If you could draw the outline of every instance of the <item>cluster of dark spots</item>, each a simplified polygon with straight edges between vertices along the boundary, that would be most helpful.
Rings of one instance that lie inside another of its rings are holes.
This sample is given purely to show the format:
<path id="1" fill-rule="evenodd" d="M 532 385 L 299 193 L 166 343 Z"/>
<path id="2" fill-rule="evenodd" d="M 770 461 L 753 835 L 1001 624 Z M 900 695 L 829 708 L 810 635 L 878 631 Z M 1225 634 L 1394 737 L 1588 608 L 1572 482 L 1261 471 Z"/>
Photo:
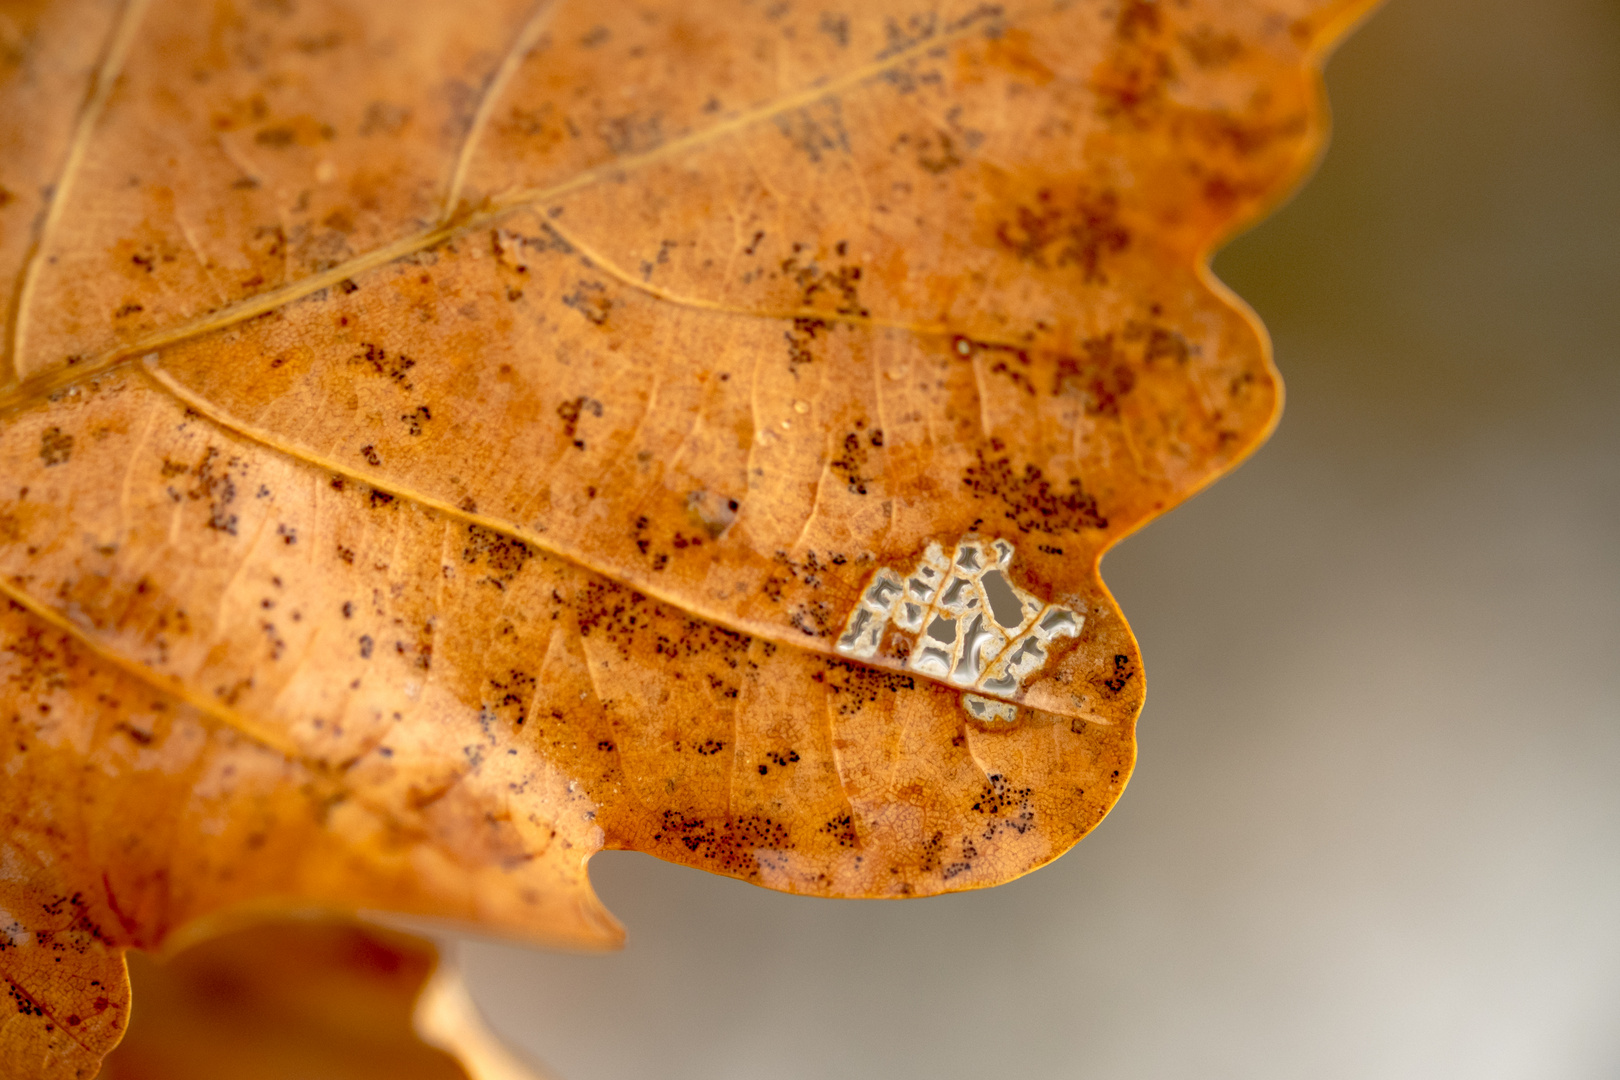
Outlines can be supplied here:
<path id="1" fill-rule="evenodd" d="M 223 460 L 218 448 L 208 447 L 197 465 L 190 470 L 196 482 L 192 488 L 185 492 L 185 497 L 193 501 L 209 500 L 208 528 L 235 536 L 238 528 L 238 515 L 231 510 L 238 493 L 233 471 L 238 478 L 245 473 L 245 466 L 235 457 Z M 171 487 L 168 492 L 178 502 L 178 493 Z M 165 461 L 163 468 L 166 473 L 172 463 Z"/>
<path id="2" fill-rule="evenodd" d="M 935 37 L 939 30 L 937 14 L 931 12 L 910 15 L 903 22 L 892 16 L 885 18 L 885 47 L 875 56 L 876 60 L 885 60 L 915 47 Z M 947 32 L 967 24 L 967 20 L 959 20 L 948 28 Z"/>
<path id="3" fill-rule="evenodd" d="M 15 1005 L 18 1013 L 24 1016 L 38 1016 L 43 1017 L 47 1015 L 43 1007 L 34 1001 L 16 984 L 16 983 L 7 981 L 7 990 Z"/>
<path id="4" fill-rule="evenodd" d="M 166 245 L 160 247 L 148 244 L 140 251 L 131 256 L 131 263 L 149 274 L 155 273 L 159 265 L 172 263 L 176 261 L 178 251 Z"/>
<path id="5" fill-rule="evenodd" d="M 116 319 L 122 319 L 144 311 L 144 306 L 137 303 L 126 303 L 117 308 L 112 316 Z"/>
<path id="6" fill-rule="evenodd" d="M 766 754 L 767 759 L 778 767 L 783 768 L 800 760 L 799 756 L 794 750 L 790 749 L 784 753 L 770 752 Z M 766 775 L 769 771 L 769 765 L 762 763 L 757 766 L 757 770 L 760 775 Z"/>
<path id="7" fill-rule="evenodd" d="M 423 432 L 425 424 L 432 419 L 431 409 L 426 405 L 420 405 L 411 413 L 401 414 L 400 419 L 406 426 L 409 436 L 420 436 Z"/>
<path id="8" fill-rule="evenodd" d="M 487 574 L 479 582 L 491 584 L 503 591 L 522 569 L 524 565 L 534 554 L 533 550 L 524 542 L 476 524 L 467 524 L 466 538 L 461 557 L 464 565 L 483 564 Z"/>
<path id="9" fill-rule="evenodd" d="M 418 630 L 415 641 L 409 643 L 403 640 L 395 640 L 394 645 L 396 654 L 402 658 L 409 659 L 413 666 L 425 671 L 431 669 L 434 650 L 433 637 L 435 630 L 435 618 L 429 617 Z"/>
<path id="10" fill-rule="evenodd" d="M 342 545 L 336 545 L 336 552 L 339 558 L 346 564 L 353 565 L 355 560 L 355 552 L 351 549 Z"/>
<path id="11" fill-rule="evenodd" d="M 388 378 L 402 389 L 407 391 L 413 388 L 407 373 L 415 365 L 415 361 L 402 353 L 395 353 L 391 356 L 385 347 L 369 343 L 361 343 L 360 350 L 349 358 L 350 365 L 368 370 L 373 374 Z"/>
<path id="12" fill-rule="evenodd" d="M 815 680 L 823 684 L 828 695 L 836 701 L 839 714 L 845 716 L 854 715 L 870 705 L 890 702 L 899 692 L 916 690 L 916 678 L 912 675 L 865 666 L 830 657 L 822 659 L 826 669 L 825 673 L 817 673 Z"/>
<path id="13" fill-rule="evenodd" d="M 1001 439 L 991 439 L 988 445 L 992 456 L 987 456 L 983 445 L 976 452 L 978 464 L 967 468 L 963 477 L 964 486 L 982 498 L 1000 500 L 1005 508 L 1003 516 L 1022 532 L 1036 532 L 1052 535 L 1088 528 L 1106 528 L 1107 520 L 1099 511 L 1096 499 L 1084 490 L 1079 478 L 1069 478 L 1065 484 L 1048 480 L 1038 466 L 1026 462 L 1021 471 L 1014 468 Z"/>
<path id="14" fill-rule="evenodd" d="M 286 650 L 286 641 L 280 634 L 275 624 L 267 620 L 260 622 L 260 628 L 266 638 L 269 651 L 268 656 L 271 661 L 279 660 Z"/>
<path id="15" fill-rule="evenodd" d="M 945 78 L 937 68 L 923 67 L 915 60 L 906 65 L 887 69 L 881 73 L 880 78 L 902 95 L 914 94 L 923 87 L 943 88 Z M 936 59 L 940 58 L 937 51 L 931 51 L 929 55 Z"/>
<path id="16" fill-rule="evenodd" d="M 1001 222 L 996 229 L 996 239 L 1017 257 L 1043 270 L 1077 267 L 1086 283 L 1106 281 L 1102 266 L 1105 257 L 1128 249 L 1132 237 L 1118 217 L 1119 198 L 1111 191 L 1093 195 L 1081 190 L 1067 197 L 1047 187 L 1038 190 L 1032 204 L 1019 204 L 1011 220 Z"/>
<path id="17" fill-rule="evenodd" d="M 361 635 L 358 640 L 359 654 L 362 659 L 368 659 L 372 656 L 375 645 L 374 639 L 369 635 Z"/>
<path id="18" fill-rule="evenodd" d="M 829 96 L 811 105 L 779 114 L 775 118 L 776 127 L 793 148 L 804 154 L 812 164 L 820 164 L 824 156 L 832 153 L 847 154 L 851 152 L 851 145 L 842 115 L 842 101 L 837 97 Z"/>
<path id="19" fill-rule="evenodd" d="M 726 744 L 722 741 L 711 739 L 706 739 L 702 744 L 693 747 L 694 752 L 700 755 L 707 756 L 711 756 L 720 753 L 724 748 Z"/>
<path id="20" fill-rule="evenodd" d="M 847 432 L 843 439 L 837 455 L 829 463 L 829 468 L 844 480 L 850 494 L 866 495 L 873 478 L 867 471 L 869 448 L 880 449 L 884 444 L 883 430 L 878 427 L 866 432 L 866 419 L 856 419 L 853 425 L 854 430 Z"/>
<path id="21" fill-rule="evenodd" d="M 814 362 L 815 357 L 811 347 L 818 333 L 827 329 L 827 323 L 819 319 L 805 318 L 794 319 L 793 328 L 783 332 L 788 346 L 789 371 L 797 378 L 801 366 Z"/>
<path id="22" fill-rule="evenodd" d="M 677 678 L 683 677 L 682 673 L 693 669 L 692 661 L 700 659 L 715 667 L 702 673 L 711 691 L 723 699 L 737 699 L 742 687 L 737 677 L 750 678 L 760 665 L 750 656 L 753 638 L 688 616 L 678 628 L 666 625 L 658 629 L 649 618 L 641 620 L 640 628 L 652 634 L 652 650 L 654 655 L 668 658 Z M 721 664 L 735 674 L 729 677 L 717 667 Z M 660 622 L 665 622 L 666 613 L 659 608 Z"/>
<path id="23" fill-rule="evenodd" d="M 844 813 L 834 817 L 823 824 L 818 831 L 831 837 L 842 847 L 858 847 L 858 839 L 851 813 Z"/>
<path id="24" fill-rule="evenodd" d="M 1055 395 L 1075 395 L 1082 398 L 1085 410 L 1089 415 L 1115 417 L 1120 416 L 1120 400 L 1134 388 L 1136 381 L 1134 370 L 1115 346 L 1113 333 L 1083 340 L 1080 357 L 1066 355 L 1058 357 L 1054 375 L 1053 391 Z"/>
<path id="25" fill-rule="evenodd" d="M 81 891 L 68 895 L 60 895 L 39 905 L 48 928 L 36 928 L 33 933 L 34 945 L 56 955 L 55 962 L 60 963 L 64 956 L 83 956 L 97 946 L 113 946 L 112 938 L 104 932 L 92 913 L 91 904 Z M 49 1016 L 29 995 L 13 982 L 5 980 L 20 1012 L 29 1015 Z M 10 933 L 0 936 L 0 949 L 13 946 Z M 82 1023 L 82 1018 L 75 1014 L 66 1019 L 71 1027 Z M 97 1012 L 104 1010 L 109 1004 L 104 997 L 96 1000 Z M 6 930 L 13 931 L 20 928 L 14 920 Z M 99 980 L 89 985 L 100 986 Z"/>
<path id="26" fill-rule="evenodd" d="M 781 570 L 767 577 L 761 589 L 770 600 L 780 603 L 789 580 L 801 581 L 807 588 L 818 588 L 822 583 L 822 575 L 827 569 L 814 550 L 809 551 L 802 562 L 794 560 L 785 550 L 778 549 L 772 558 Z M 834 562 L 842 565 L 841 556 L 834 556 Z"/>
<path id="27" fill-rule="evenodd" d="M 42 433 L 39 454 L 40 459 L 47 468 L 64 464 L 71 460 L 74 443 L 74 436 L 53 425 Z"/>
<path id="28" fill-rule="evenodd" d="M 651 260 L 643 260 L 640 265 L 641 276 L 644 282 L 650 281 L 652 275 L 657 268 L 668 264 L 670 252 L 680 246 L 677 241 L 666 239 L 660 241 L 658 252 Z"/>
<path id="29" fill-rule="evenodd" d="M 1103 681 L 1103 685 L 1114 693 L 1120 692 L 1135 673 L 1129 657 L 1123 654 L 1116 654 L 1113 658 L 1112 675 Z"/>
<path id="30" fill-rule="evenodd" d="M 916 643 L 910 636 L 896 627 L 891 627 L 884 635 L 880 644 L 879 654 L 903 667 L 909 659 Z"/>
<path id="31" fill-rule="evenodd" d="M 993 839 L 998 828 L 1009 828 L 1021 834 L 1033 826 L 1035 815 L 1032 805 L 1033 790 L 1027 787 L 1011 788 L 1003 774 L 990 774 L 976 801 L 971 805 L 970 809 L 990 819 L 983 834 L 985 840 Z"/>
<path id="32" fill-rule="evenodd" d="M 1057 556 L 1061 556 L 1065 553 L 1063 548 L 1048 544 L 1040 544 L 1037 549 L 1044 553 Z"/>
<path id="33" fill-rule="evenodd" d="M 395 496 L 381 490 L 374 488 L 369 491 L 369 506 L 374 509 L 393 505 L 396 501 Z"/>
<path id="34" fill-rule="evenodd" d="M 510 723 L 520 726 L 525 722 L 527 710 L 538 686 L 536 677 L 523 669 L 511 668 L 501 677 L 490 676 L 487 681 L 489 699 L 483 708 L 493 715 L 502 717 Z"/>
<path id="35" fill-rule="evenodd" d="M 562 297 L 563 304 L 577 311 L 592 324 L 600 326 L 607 322 L 614 302 L 608 295 L 607 286 L 601 282 L 580 280 L 576 284 L 574 291 Z"/>
<path id="36" fill-rule="evenodd" d="M 785 570 L 791 578 L 801 581 L 808 588 L 819 588 L 822 584 L 822 575 L 828 572 L 829 565 L 842 566 L 847 560 L 841 553 L 835 554 L 828 560 L 824 561 L 815 550 L 809 550 L 802 561 L 793 559 L 785 550 L 779 549 L 774 553 L 773 561 Z"/>
<path id="37" fill-rule="evenodd" d="M 628 659 L 635 650 L 638 636 L 649 630 L 654 619 L 663 615 L 663 610 L 654 604 L 649 604 L 645 595 L 599 579 L 592 579 L 574 595 L 572 606 L 576 626 L 582 638 L 600 634 L 617 647 L 622 658 Z"/>
<path id="38" fill-rule="evenodd" d="M 289 526 L 278 522 L 277 529 L 277 535 L 282 538 L 284 544 L 289 546 L 294 545 L 298 542 L 298 533 L 296 527 Z"/>
<path id="39" fill-rule="evenodd" d="M 379 455 L 374 444 L 368 444 L 361 447 L 359 451 L 360 456 L 369 464 L 375 467 L 381 464 Z"/>
<path id="40" fill-rule="evenodd" d="M 820 298 L 824 296 L 831 299 L 833 308 L 840 314 L 865 317 L 870 313 L 860 302 L 858 287 L 864 273 L 859 265 L 844 264 L 835 270 L 827 270 L 817 261 L 800 262 L 800 257 L 808 250 L 806 245 L 794 242 L 791 255 L 780 263 L 780 270 L 783 276 L 790 278 L 800 290 L 802 307 L 810 308 L 826 305 Z"/>
<path id="41" fill-rule="evenodd" d="M 216 686 L 213 691 L 216 698 L 228 705 L 233 706 L 237 704 L 245 693 L 253 688 L 254 680 L 250 675 L 239 679 L 229 685 Z"/>
<path id="42" fill-rule="evenodd" d="M 939 867 L 941 853 L 943 846 L 943 832 L 937 830 L 921 845 L 918 869 L 923 873 L 928 873 Z"/>
<path id="43" fill-rule="evenodd" d="M 789 623 L 807 637 L 820 638 L 829 637 L 833 632 L 833 614 L 829 604 L 819 600 L 809 605 L 802 605 L 790 614 Z"/>
<path id="44" fill-rule="evenodd" d="M 581 416 L 587 414 L 596 418 L 602 418 L 604 410 L 603 405 L 595 399 L 582 395 L 560 403 L 555 412 L 563 424 L 565 438 L 569 440 L 576 449 L 584 450 L 587 443 L 582 439 L 577 437 Z"/>
<path id="45" fill-rule="evenodd" d="M 65 636 L 58 638 L 60 653 L 47 642 L 45 632 L 31 623 L 25 628 L 23 636 L 7 645 L 4 651 L 11 653 L 21 662 L 21 673 L 12 675 L 12 681 L 18 685 L 24 695 L 37 695 L 67 688 L 67 671 L 76 664 L 72 640 Z M 7 599 L 7 610 L 20 613 L 26 610 L 19 604 Z"/>
<path id="46" fill-rule="evenodd" d="M 662 815 L 659 828 L 653 835 L 654 842 L 679 843 L 698 859 L 723 872 L 748 878 L 758 877 L 757 850 L 784 851 L 794 848 L 788 826 L 767 816 L 753 814 L 716 820 L 698 816 L 688 816 L 676 810 L 665 810 Z"/>

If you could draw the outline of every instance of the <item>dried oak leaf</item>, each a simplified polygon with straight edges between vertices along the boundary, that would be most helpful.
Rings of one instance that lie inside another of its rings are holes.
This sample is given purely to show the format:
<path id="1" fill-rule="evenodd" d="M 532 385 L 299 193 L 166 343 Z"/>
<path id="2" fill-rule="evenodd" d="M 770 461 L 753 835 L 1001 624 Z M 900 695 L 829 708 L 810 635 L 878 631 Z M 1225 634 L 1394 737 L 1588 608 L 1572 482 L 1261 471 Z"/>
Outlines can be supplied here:
<path id="1" fill-rule="evenodd" d="M 621 933 L 589 890 L 585 862 L 600 847 L 626 847 L 785 890 L 837 896 L 914 896 L 1000 883 L 1058 856 L 1105 815 L 1130 775 L 1142 682 L 1136 646 L 1096 572 L 1106 546 L 1233 466 L 1270 428 L 1280 392 L 1260 330 L 1204 269 L 1211 245 L 1297 180 L 1320 144 L 1319 57 L 1366 0 L 645 2 L 52 0 L 0 11 L 0 272 L 13 282 L 0 380 L 1 970 L 14 1008 L 0 1022 L 0 1062 L 26 1076 L 88 1076 L 125 1027 L 124 953 L 206 936 L 222 913 L 282 907 L 373 908 L 465 920 L 536 940 L 610 946 Z"/>

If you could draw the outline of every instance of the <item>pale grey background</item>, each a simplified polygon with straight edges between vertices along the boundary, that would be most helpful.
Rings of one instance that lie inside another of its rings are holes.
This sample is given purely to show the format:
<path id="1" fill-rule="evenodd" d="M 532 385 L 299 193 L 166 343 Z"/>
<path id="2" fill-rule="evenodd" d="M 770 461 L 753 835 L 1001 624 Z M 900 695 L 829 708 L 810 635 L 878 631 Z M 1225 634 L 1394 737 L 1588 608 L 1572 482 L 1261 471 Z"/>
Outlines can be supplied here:
<path id="1" fill-rule="evenodd" d="M 476 997 L 499 1030 L 570 1080 L 785 1078 L 1620 1078 L 1620 109 L 1620 5 L 1602 0 L 1395 0 L 1342 49 L 1328 70 L 1338 132 L 1320 173 L 1296 201 L 1221 257 L 1217 269 L 1268 319 L 1291 395 L 1279 434 L 1245 469 L 1125 544 L 1103 566 L 1144 646 L 1149 682 L 1138 772 L 1121 804 L 1094 835 L 1048 869 L 990 892 L 895 904 L 795 899 L 633 855 L 607 853 L 592 864 L 601 895 L 630 928 L 628 951 L 608 958 L 548 954 L 474 942 L 463 950 Z"/>

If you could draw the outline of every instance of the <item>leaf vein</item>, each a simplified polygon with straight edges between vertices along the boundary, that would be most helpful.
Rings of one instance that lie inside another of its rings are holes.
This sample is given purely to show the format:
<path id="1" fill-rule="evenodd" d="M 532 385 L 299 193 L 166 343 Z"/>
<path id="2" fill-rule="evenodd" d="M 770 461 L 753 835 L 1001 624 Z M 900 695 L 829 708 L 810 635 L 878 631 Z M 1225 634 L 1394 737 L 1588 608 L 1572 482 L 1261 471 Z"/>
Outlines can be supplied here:
<path id="1" fill-rule="evenodd" d="M 22 356 L 27 340 L 27 329 L 33 293 L 38 280 L 39 258 L 61 218 L 73 182 L 77 177 L 95 131 L 127 58 L 130 45 L 152 0 L 128 0 L 115 25 L 103 60 L 95 75 L 84 104 L 80 111 L 60 175 L 50 194 L 46 212 L 34 242 L 27 253 L 12 303 L 11 334 L 0 369 L 0 387 L 20 378 Z"/>
<path id="2" fill-rule="evenodd" d="M 48 394 L 119 365 L 141 355 L 270 313 L 292 302 L 382 265 L 486 226 L 520 209 L 536 206 L 609 178 L 623 175 L 712 142 L 730 134 L 876 78 L 924 52 L 979 29 L 979 22 L 969 21 L 941 35 L 928 38 L 826 82 L 744 112 L 640 154 L 622 157 L 581 171 L 567 179 L 545 187 L 521 189 L 489 201 L 483 210 L 439 222 L 434 227 L 379 247 L 330 268 L 203 316 L 111 348 L 79 365 L 51 370 L 23 380 L 8 376 L 9 388 L 0 392 L 0 416 L 13 412 Z M 151 0 L 131 0 L 142 5 Z"/>

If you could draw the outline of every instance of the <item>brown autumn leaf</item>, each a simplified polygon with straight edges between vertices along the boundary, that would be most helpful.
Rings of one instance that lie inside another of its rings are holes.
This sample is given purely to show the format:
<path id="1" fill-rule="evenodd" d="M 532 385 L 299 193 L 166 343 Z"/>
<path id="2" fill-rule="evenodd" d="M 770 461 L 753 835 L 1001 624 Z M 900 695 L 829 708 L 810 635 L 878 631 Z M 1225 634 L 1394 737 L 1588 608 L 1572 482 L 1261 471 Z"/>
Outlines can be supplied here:
<path id="1" fill-rule="evenodd" d="M 1259 327 L 1204 269 L 1213 243 L 1282 195 L 1320 145 L 1319 58 L 1367 0 L 602 2 L 50 0 L 0 11 L 0 269 L 12 282 L 0 396 L 0 712 L 5 721 L 0 966 L 16 1009 L 0 1023 L 0 1060 L 25 1076 L 90 1076 L 129 1015 L 123 949 L 178 948 L 253 910 L 376 909 L 463 920 L 534 940 L 609 947 L 621 933 L 590 891 L 584 863 L 600 847 L 627 847 L 791 892 L 908 897 L 995 884 L 1056 858 L 1104 816 L 1130 776 L 1142 683 L 1136 646 L 1096 571 L 1107 546 L 1235 465 L 1270 429 L 1280 392 Z"/>
<path id="2" fill-rule="evenodd" d="M 104 1080 L 280 1080 L 539 1080 L 539 1073 L 518 1063 L 483 1030 L 454 968 L 441 968 L 435 947 L 422 939 L 378 928 L 321 921 L 296 920 L 262 924 L 206 940 L 162 964 L 137 952 L 130 956 L 131 981 L 140 1001 L 127 1034 L 105 1063 Z"/>

